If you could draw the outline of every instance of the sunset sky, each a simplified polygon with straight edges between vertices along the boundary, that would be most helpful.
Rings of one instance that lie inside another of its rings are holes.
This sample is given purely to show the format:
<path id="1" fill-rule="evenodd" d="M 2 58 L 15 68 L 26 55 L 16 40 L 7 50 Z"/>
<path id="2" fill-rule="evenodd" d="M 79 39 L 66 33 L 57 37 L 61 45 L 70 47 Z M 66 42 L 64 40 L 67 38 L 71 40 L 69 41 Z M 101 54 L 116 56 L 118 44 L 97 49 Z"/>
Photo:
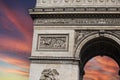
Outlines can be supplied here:
<path id="1" fill-rule="evenodd" d="M 28 57 L 30 56 L 31 50 L 31 45 L 33 29 L 33 22 L 31 18 L 28 13 L 28 8 L 33 8 L 35 4 L 35 0 L 4 0 L 0 0 L 0 80 L 28 80 L 29 70 L 29 62 Z"/>
<path id="2" fill-rule="evenodd" d="M 33 30 L 33 22 L 28 12 L 28 9 L 34 7 L 36 2 L 34 1 L 36 0 L 0 0 L 0 80 L 29 80 L 29 65 L 30 63 L 28 59 L 31 53 L 32 38 Z M 98 56 L 90 60 L 85 67 L 86 74 L 84 80 L 120 80 L 120 79 L 118 76 L 118 66 L 116 62 L 110 58 L 106 57 L 102 57 Z"/>

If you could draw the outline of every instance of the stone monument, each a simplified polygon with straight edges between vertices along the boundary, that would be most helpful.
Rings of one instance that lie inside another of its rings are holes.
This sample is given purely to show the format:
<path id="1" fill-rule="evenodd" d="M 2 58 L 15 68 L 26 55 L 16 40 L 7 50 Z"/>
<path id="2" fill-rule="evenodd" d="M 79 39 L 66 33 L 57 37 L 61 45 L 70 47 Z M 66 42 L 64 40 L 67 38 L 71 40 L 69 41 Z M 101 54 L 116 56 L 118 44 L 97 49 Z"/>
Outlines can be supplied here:
<path id="1" fill-rule="evenodd" d="M 34 9 L 29 9 L 30 14 L 34 22 L 34 32 L 33 36 L 32 53 L 30 58 L 31 62 L 30 67 L 30 80 L 83 80 L 83 77 L 85 73 L 84 68 L 85 64 L 92 58 L 98 55 L 103 56 L 108 56 L 115 60 L 118 64 L 120 67 L 120 0 L 36 0 L 36 5 Z M 118 71 L 118 75 L 120 75 L 120 71 Z"/>

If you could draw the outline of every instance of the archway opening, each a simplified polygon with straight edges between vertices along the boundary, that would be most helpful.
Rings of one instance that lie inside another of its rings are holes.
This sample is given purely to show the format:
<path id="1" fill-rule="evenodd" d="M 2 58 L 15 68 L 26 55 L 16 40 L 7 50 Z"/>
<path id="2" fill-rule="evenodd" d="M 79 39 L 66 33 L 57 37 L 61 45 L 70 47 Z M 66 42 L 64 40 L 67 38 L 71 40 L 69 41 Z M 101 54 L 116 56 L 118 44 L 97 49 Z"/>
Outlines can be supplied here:
<path id="1" fill-rule="evenodd" d="M 118 64 L 115 62 L 117 61 L 115 61 L 111 58 L 107 56 L 102 56 L 104 57 L 100 56 L 97 56 L 88 61 L 84 68 L 85 74 L 83 80 L 119 80 L 120 78 L 118 74 L 119 68 Z"/>
<path id="2" fill-rule="evenodd" d="M 84 80 L 83 77 L 86 73 L 85 74 L 84 68 L 85 70 L 85 65 L 86 65 L 88 61 L 97 56 L 102 56 L 100 57 L 104 58 L 104 56 L 108 56 L 108 57 L 113 59 L 117 64 L 119 67 L 118 66 L 118 71 L 116 72 L 120 77 L 120 48 L 119 44 L 115 41 L 109 38 L 103 37 L 98 37 L 96 38 L 95 38 L 87 42 L 82 48 L 79 57 L 80 55 L 80 80 Z M 90 79 L 93 80 L 110 80 L 108 79 L 101 79 L 102 77 L 98 79 Z M 93 65 L 93 67 L 96 66 L 98 65 Z M 113 80 L 115 80 L 114 78 Z"/>

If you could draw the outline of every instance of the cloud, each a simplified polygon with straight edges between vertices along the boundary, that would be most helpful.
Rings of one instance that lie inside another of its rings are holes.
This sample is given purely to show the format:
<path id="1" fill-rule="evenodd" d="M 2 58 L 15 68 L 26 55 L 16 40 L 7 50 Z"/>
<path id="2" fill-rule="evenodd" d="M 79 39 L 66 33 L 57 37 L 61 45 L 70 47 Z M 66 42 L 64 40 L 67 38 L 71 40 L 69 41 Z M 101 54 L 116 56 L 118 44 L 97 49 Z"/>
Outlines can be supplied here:
<path id="1" fill-rule="evenodd" d="M 28 75 L 29 73 L 28 73 L 28 70 L 29 70 L 29 61 L 27 59 L 23 59 L 23 56 L 29 56 L 31 52 L 31 46 L 32 44 L 31 43 L 32 43 L 32 27 L 34 26 L 32 24 L 33 24 L 33 22 L 29 15 L 22 11 L 23 6 L 21 9 L 19 9 L 20 7 L 18 8 L 18 10 L 16 10 L 17 8 L 14 9 L 10 7 L 10 6 L 4 3 L 4 1 L 3 0 L 0 0 L 0 51 L 2 51 L 3 53 L 0 53 L 0 61 L 2 61 L 3 63 L 6 63 L 9 64 L 7 65 L 5 64 L 5 65 L 3 65 L 3 67 L 0 67 L 0 73 L 6 73 L 6 74 L 17 74 L 18 76 L 21 75 L 21 76 L 24 76 L 28 78 Z M 7 51 L 7 52 L 13 52 L 13 54 L 15 53 L 17 53 L 16 55 L 18 55 L 21 54 L 21 56 L 19 56 L 19 58 L 15 56 L 11 55 L 5 54 L 4 51 Z M 8 65 L 12 65 L 15 66 L 16 69 L 14 69 L 13 67 L 8 68 L 9 66 Z M 6 78 L 3 78 L 4 80 L 11 80 L 11 79 L 9 79 L 6 77 Z M 21 34 L 20 35 L 16 37 L 16 34 Z M 8 66 L 7 68 L 5 67 L 4 66 Z M 2 30 L 5 30 L 5 31 L 2 31 Z M 7 32 L 8 30 L 9 32 Z M 1 80 L 2 78 L 0 78 Z M 14 80 L 13 78 L 12 80 Z M 22 78 L 21 80 L 23 80 Z M 17 32 L 19 32 L 17 33 Z M 11 34 L 9 35 L 9 34 Z M 15 36 L 13 37 L 13 36 Z M 21 37 L 21 36 L 23 36 Z M 7 33 L 7 34 L 6 34 Z M 12 33 L 12 34 L 11 33 Z M 2 64 L 1 64 L 2 65 Z M 16 79 L 15 79 L 16 80 Z"/>
<path id="2" fill-rule="evenodd" d="M 98 56 L 96 57 L 95 57 L 88 62 L 85 67 L 85 73 L 86 73 L 84 77 L 84 80 L 118 80 L 119 79 L 118 72 L 119 68 L 117 64 L 114 60 L 110 58 L 105 56 L 105 57 Z"/>
<path id="3" fill-rule="evenodd" d="M 9 37 L 4 35 L 5 36 L 0 37 L 0 50 L 7 51 L 20 52 L 24 55 L 27 55 L 22 53 L 27 53 L 28 55 L 31 51 L 32 33 L 32 27 L 33 27 L 32 23 L 33 23 L 31 18 L 29 17 L 31 16 L 25 15 L 27 14 L 21 11 L 23 10 L 17 9 L 19 10 L 14 10 L 12 9 L 7 5 L 0 0 L 0 15 L 3 15 L 1 16 L 0 17 L 0 23 L 6 30 L 10 30 L 12 33 L 17 34 L 16 31 L 20 32 L 24 38 L 24 40 L 16 38 L 12 38 L 10 35 Z M 87 64 L 85 69 L 86 71 L 86 75 L 84 76 L 85 80 L 110 80 L 110 78 L 116 78 L 119 80 L 118 75 L 117 77 L 117 72 L 119 68 L 118 67 L 115 62 L 110 60 L 111 59 L 106 58 L 104 59 L 100 57 L 96 57 L 96 58 L 92 60 L 92 61 Z M 9 64 L 14 65 L 20 68 L 27 70 L 29 70 L 29 62 L 25 60 L 21 59 L 22 57 L 21 55 L 20 58 L 17 58 L 12 56 L 8 56 L 3 53 L 0 53 L 0 61 L 2 61 Z M 28 76 L 28 73 L 29 72 L 20 70 L 9 68 L 4 68 L 0 67 L 0 71 L 5 72 L 11 74 L 16 74 L 29 77 Z M 12 29 L 14 28 L 18 29 L 15 31 Z M 13 24 L 11 27 L 10 24 Z M 112 79 L 114 80 L 116 79 Z"/>
<path id="4" fill-rule="evenodd" d="M 29 44 L 24 41 L 22 41 L 18 39 L 7 37 L 6 38 L 5 36 L 1 38 L 0 36 L 0 50 L 11 51 L 22 52 L 25 53 L 23 52 L 30 53 L 31 51 L 31 44 Z"/>
<path id="5" fill-rule="evenodd" d="M 105 75 L 105 74 L 98 72 L 100 71 L 94 70 L 90 70 L 86 71 L 87 76 L 86 74 L 85 79 L 86 77 L 94 80 L 109 80 L 110 75 L 109 77 L 109 75 Z"/>
<path id="6" fill-rule="evenodd" d="M 108 57 L 98 57 L 97 59 L 96 57 L 96 62 L 97 60 L 100 66 L 101 64 L 102 69 L 111 73 L 115 73 L 118 72 L 119 68 L 118 64 L 112 59 Z M 101 60 L 101 58 L 102 58 L 102 59 Z"/>
<path id="7" fill-rule="evenodd" d="M 7 62 L 5 63 L 11 64 L 23 69 L 29 70 L 29 62 L 22 59 L 17 59 L 19 58 L 12 57 L 2 54 L 0 54 L 1 58 L 0 56 L 0 61 Z"/>
<path id="8" fill-rule="evenodd" d="M 2 8 L 0 8 L 2 11 L 2 12 L 7 18 L 10 22 L 14 24 L 17 29 L 22 33 L 25 38 L 26 38 L 27 42 L 31 43 L 32 37 L 32 27 L 33 27 L 32 23 L 33 23 L 31 18 L 30 17 L 30 16 L 22 14 L 24 13 L 19 11 L 21 15 L 18 16 L 11 8 L 8 7 L 10 6 L 5 5 L 1 0 L 0 2 L 0 7 Z M 7 25 L 4 24 L 4 27 L 8 29 Z M 22 20 L 20 19 L 22 16 L 23 19 Z M 10 29 L 12 28 L 10 27 L 9 27 Z"/>
<path id="9" fill-rule="evenodd" d="M 29 73 L 21 70 L 17 70 L 8 68 L 4 68 L 0 67 L 0 71 L 8 74 L 16 74 L 26 77 L 30 76 L 29 75 Z"/>
<path id="10" fill-rule="evenodd" d="M 29 62 L 25 61 L 25 60 L 13 57 L 8 56 L 0 53 L 0 57 L 1 55 L 0 60 L 1 61 L 2 61 L 8 64 L 13 65 L 19 68 L 20 70 L 13 68 L 8 67 L 10 68 L 2 67 L 0 67 L 0 72 L 8 74 L 16 74 L 20 76 L 23 76 L 28 78 L 29 74 L 29 70 L 28 72 L 29 68 Z M 6 66 L 7 66 L 7 65 L 6 64 Z"/>

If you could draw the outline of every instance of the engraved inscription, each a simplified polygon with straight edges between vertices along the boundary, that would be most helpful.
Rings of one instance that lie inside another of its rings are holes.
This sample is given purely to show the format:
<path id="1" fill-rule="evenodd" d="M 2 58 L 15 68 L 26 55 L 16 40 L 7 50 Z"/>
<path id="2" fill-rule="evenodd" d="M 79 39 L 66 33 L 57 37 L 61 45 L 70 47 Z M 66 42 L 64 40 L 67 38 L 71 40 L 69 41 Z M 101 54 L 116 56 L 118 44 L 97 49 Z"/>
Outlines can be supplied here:
<path id="1" fill-rule="evenodd" d="M 55 34 L 39 34 L 38 37 L 38 43 L 37 50 L 68 50 L 68 34 L 60 34 L 62 35 L 58 34 L 59 35 Z"/>
<path id="2" fill-rule="evenodd" d="M 59 76 L 58 78 L 59 74 L 58 71 L 55 69 L 44 69 L 41 74 L 41 76 L 39 80 L 59 80 Z"/>

